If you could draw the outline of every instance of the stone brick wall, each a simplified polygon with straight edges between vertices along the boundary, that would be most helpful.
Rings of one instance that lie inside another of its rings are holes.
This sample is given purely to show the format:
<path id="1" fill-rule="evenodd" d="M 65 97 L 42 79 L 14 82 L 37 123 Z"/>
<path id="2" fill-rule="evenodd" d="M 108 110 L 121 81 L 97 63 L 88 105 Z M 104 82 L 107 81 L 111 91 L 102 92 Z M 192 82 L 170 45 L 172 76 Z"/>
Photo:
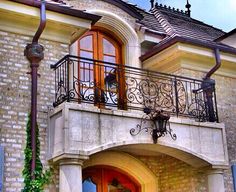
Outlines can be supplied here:
<path id="1" fill-rule="evenodd" d="M 25 130 L 27 115 L 30 110 L 30 104 L 31 78 L 29 74 L 26 73 L 30 71 L 28 60 L 24 56 L 24 49 L 27 43 L 31 42 L 32 37 L 1 31 L 0 32 L 0 112 L 0 145 L 5 146 L 5 160 L 4 183 L 4 192 L 20 192 L 23 186 L 22 172 L 24 157 L 23 152 L 25 145 L 26 135 Z M 53 64 L 66 54 L 68 54 L 68 45 L 50 41 L 43 40 L 39 42 L 45 47 L 45 59 L 41 62 L 39 72 L 40 76 L 38 86 L 38 122 L 40 130 L 41 152 L 41 158 L 43 163 L 46 164 L 46 154 L 48 119 L 48 108 L 51 107 L 54 97 L 54 73 L 52 69 L 50 69 L 50 64 Z"/>
<path id="2" fill-rule="evenodd" d="M 157 177 L 158 179 L 159 192 L 163 192 L 207 192 L 207 176 L 202 172 L 179 160 L 169 156 L 165 155 L 159 155 L 161 156 L 151 157 L 138 156 L 137 158 L 139 159 L 150 168 Z"/>
<path id="3" fill-rule="evenodd" d="M 231 170 L 231 165 L 236 163 L 236 108 L 236 78 L 232 77 L 224 76 L 217 74 L 216 74 L 211 77 L 216 80 L 216 90 L 217 102 L 219 118 L 220 122 L 226 123 L 225 124 L 226 129 L 227 145 L 230 165 L 229 169 L 225 171 L 225 176 L 224 174 L 225 180 L 226 192 L 234 192 L 233 187 L 233 182 Z M 201 79 L 205 74 L 201 72 L 197 71 L 189 70 L 185 69 L 181 69 L 178 73 L 178 74 L 189 77 Z"/>

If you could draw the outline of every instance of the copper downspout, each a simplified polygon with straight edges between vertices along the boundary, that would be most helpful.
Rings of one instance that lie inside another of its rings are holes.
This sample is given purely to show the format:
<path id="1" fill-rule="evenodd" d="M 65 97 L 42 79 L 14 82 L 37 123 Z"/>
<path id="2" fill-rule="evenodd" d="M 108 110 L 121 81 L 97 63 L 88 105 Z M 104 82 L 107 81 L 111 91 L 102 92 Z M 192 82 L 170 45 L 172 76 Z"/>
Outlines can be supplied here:
<path id="1" fill-rule="evenodd" d="M 37 154 L 36 147 L 37 143 L 36 142 L 36 137 L 37 117 L 37 79 L 38 75 L 37 70 L 38 72 L 39 63 L 44 57 L 44 48 L 42 45 L 38 44 L 38 40 L 40 37 L 46 25 L 46 4 L 44 0 L 41 1 L 40 18 L 40 24 L 37 31 L 34 36 L 31 44 L 27 44 L 27 45 L 24 52 L 26 57 L 30 62 L 31 71 L 30 73 L 32 78 L 31 89 L 31 148 L 32 152 L 31 171 L 31 175 L 32 179 L 35 179 L 36 157 L 36 152 Z"/>
<path id="2" fill-rule="evenodd" d="M 40 17 L 40 24 L 37 31 L 34 36 L 32 42 L 33 43 L 38 43 L 38 39 L 39 39 L 46 25 L 46 5 L 45 0 L 42 0 L 41 2 Z"/>
<path id="3" fill-rule="evenodd" d="M 202 89 L 203 89 L 206 100 L 206 104 L 207 112 L 209 117 L 209 121 L 212 122 L 218 121 L 218 118 L 217 113 L 215 114 L 213 99 L 214 95 L 213 95 L 215 91 L 215 80 L 211 79 L 211 76 L 220 68 L 221 64 L 221 60 L 220 55 L 219 48 L 215 48 L 214 51 L 216 62 L 215 66 L 207 73 L 203 79 L 204 80 L 203 82 Z"/>
<path id="4" fill-rule="evenodd" d="M 216 65 L 208 72 L 204 78 L 205 79 L 210 79 L 210 78 L 212 75 L 213 74 L 220 68 L 221 64 L 221 60 L 220 55 L 219 48 L 216 48 L 214 51 L 216 61 Z"/>

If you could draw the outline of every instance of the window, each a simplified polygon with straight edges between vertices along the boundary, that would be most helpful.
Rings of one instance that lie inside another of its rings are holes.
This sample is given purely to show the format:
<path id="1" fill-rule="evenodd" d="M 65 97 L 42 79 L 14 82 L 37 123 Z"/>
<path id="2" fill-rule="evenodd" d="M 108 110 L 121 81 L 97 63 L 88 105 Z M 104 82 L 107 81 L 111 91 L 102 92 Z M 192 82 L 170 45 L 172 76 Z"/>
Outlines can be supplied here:
<path id="1" fill-rule="evenodd" d="M 133 180 L 127 175 L 116 170 L 109 168 L 100 167 L 97 167 L 93 168 L 89 168 L 83 171 L 83 192 L 138 192 L 140 191 L 137 183 Z"/>
<path id="2" fill-rule="evenodd" d="M 121 56 L 121 44 L 114 38 L 99 30 L 91 30 L 81 37 L 78 42 L 78 53 L 79 57 L 81 57 L 78 68 L 79 84 L 79 92 L 83 95 L 83 99 L 87 101 L 94 101 L 95 105 L 101 107 L 105 107 L 105 105 L 117 106 L 122 109 L 126 108 L 125 107 L 125 96 L 124 92 L 125 88 L 124 83 L 124 75 Z"/>

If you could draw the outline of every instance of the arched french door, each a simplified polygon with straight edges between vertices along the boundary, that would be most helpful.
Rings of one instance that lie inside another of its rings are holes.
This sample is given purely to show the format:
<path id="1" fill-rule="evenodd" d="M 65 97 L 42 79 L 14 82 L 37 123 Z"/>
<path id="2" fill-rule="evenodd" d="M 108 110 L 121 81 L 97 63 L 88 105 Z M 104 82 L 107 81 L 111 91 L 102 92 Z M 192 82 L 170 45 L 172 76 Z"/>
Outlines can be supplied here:
<path id="1" fill-rule="evenodd" d="M 140 188 L 138 184 L 134 180 L 124 173 L 122 173 L 119 171 L 110 167 L 91 167 L 93 168 L 88 168 L 83 171 L 83 192 L 140 192 Z"/>
<path id="2" fill-rule="evenodd" d="M 94 101 L 95 105 L 102 107 L 106 105 L 117 106 L 120 108 L 124 109 L 125 103 L 125 96 L 124 92 L 125 88 L 124 81 L 124 71 L 122 63 L 121 54 L 122 47 L 120 43 L 114 38 L 100 30 L 91 30 L 81 37 L 78 41 L 78 53 L 79 57 L 86 58 L 80 60 L 78 68 L 79 69 L 78 73 L 80 85 L 79 86 L 80 92 L 84 99 L 88 101 Z"/>

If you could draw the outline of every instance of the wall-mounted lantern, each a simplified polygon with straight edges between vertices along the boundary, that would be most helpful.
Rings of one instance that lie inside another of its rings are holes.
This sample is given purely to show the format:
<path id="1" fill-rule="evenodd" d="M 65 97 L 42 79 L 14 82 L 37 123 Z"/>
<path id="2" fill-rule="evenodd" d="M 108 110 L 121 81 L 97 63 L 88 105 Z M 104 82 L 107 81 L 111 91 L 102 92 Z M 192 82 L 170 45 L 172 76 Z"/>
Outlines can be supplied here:
<path id="1" fill-rule="evenodd" d="M 130 133 L 132 136 L 136 136 L 137 135 L 143 130 L 147 131 L 145 132 L 150 132 L 152 136 L 153 142 L 155 145 L 157 142 L 158 138 L 162 137 L 168 134 L 170 135 L 173 140 L 176 140 L 177 138 L 176 134 L 172 134 L 172 129 L 170 128 L 170 124 L 169 122 L 170 116 L 169 114 L 164 112 L 161 110 L 156 110 L 154 111 L 147 107 L 143 109 L 145 114 L 142 118 L 141 121 L 141 123 L 136 125 L 136 128 L 132 128 L 130 131 Z"/>

